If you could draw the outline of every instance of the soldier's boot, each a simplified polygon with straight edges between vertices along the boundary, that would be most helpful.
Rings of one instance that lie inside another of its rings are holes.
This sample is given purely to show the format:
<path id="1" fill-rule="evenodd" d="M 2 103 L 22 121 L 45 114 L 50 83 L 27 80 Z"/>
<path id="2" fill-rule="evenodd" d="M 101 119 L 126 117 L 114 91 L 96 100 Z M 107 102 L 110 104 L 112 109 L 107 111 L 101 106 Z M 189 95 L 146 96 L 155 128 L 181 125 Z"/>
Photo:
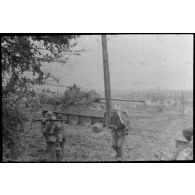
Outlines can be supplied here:
<path id="1" fill-rule="evenodd" d="M 122 147 L 117 147 L 117 153 L 116 158 L 122 158 L 123 154 L 122 149 Z"/>
<path id="2" fill-rule="evenodd" d="M 116 145 L 112 145 L 112 147 L 116 152 L 115 158 L 117 158 L 118 154 L 117 150 L 118 152 L 117 147 Z"/>
<path id="3" fill-rule="evenodd" d="M 57 162 L 56 149 L 55 145 L 54 147 L 53 144 L 53 143 L 49 146 L 48 151 L 48 160 L 51 162 Z"/>
<path id="4" fill-rule="evenodd" d="M 112 145 L 112 147 L 117 153 L 117 146 L 116 145 Z"/>

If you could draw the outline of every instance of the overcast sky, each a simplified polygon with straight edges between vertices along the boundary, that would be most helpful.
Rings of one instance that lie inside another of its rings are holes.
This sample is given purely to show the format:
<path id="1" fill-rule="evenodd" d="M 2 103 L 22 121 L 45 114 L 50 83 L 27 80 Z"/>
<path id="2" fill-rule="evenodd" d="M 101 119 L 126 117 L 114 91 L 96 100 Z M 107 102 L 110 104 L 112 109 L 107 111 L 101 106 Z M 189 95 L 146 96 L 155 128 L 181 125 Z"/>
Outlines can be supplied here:
<path id="1" fill-rule="evenodd" d="M 131 35 L 107 35 L 108 41 L 108 49 L 111 85 L 112 90 L 151 89 L 155 89 L 159 87 L 162 89 L 193 89 L 193 39 L 192 35 Z M 53 62 L 48 66 L 48 70 L 50 71 L 60 79 L 60 84 L 65 85 L 71 85 L 75 83 L 84 88 L 99 90 L 104 90 L 103 67 L 102 53 L 101 36 L 99 35 L 84 35 L 79 38 L 77 46 L 73 49 L 83 49 L 88 50 L 80 53 L 80 56 L 71 56 L 66 64 L 62 66 Z"/>

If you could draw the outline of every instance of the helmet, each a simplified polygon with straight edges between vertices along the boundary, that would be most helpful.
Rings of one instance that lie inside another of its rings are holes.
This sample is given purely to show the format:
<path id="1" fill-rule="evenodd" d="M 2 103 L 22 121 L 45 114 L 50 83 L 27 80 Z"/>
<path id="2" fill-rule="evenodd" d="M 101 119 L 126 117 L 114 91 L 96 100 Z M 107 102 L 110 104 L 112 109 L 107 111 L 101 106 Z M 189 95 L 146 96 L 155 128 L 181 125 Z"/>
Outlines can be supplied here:
<path id="1" fill-rule="evenodd" d="M 49 118 L 53 117 L 53 112 L 52 111 L 48 111 L 46 114 L 46 117 Z"/>

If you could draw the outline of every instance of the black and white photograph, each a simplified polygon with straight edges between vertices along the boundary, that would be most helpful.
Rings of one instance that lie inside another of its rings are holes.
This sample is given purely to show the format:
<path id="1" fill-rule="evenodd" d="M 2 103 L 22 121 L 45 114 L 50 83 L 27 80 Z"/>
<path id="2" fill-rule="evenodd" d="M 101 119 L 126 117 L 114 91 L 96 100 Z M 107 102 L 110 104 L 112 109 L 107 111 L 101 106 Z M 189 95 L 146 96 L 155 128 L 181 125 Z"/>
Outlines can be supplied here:
<path id="1" fill-rule="evenodd" d="M 2 99 L 2 162 L 9 162 L 130 162 L 188 162 L 193 161 L 193 50 L 194 39 L 193 34 L 112 34 L 32 34 L 1 34 Z"/>
<path id="2" fill-rule="evenodd" d="M 193 0 L 182 1 L 168 0 L 159 1 L 153 0 L 92 1 L 88 0 L 80 1 L 72 1 L 8 0 L 1 2 L 1 22 L 0 26 L 1 44 L 1 110 L 1 151 L 0 174 L 1 194 L 6 195 L 62 194 L 73 195 L 121 195 L 132 194 L 138 195 L 193 194 L 194 160 L 193 114 L 194 82 L 194 20 L 195 16 Z"/>

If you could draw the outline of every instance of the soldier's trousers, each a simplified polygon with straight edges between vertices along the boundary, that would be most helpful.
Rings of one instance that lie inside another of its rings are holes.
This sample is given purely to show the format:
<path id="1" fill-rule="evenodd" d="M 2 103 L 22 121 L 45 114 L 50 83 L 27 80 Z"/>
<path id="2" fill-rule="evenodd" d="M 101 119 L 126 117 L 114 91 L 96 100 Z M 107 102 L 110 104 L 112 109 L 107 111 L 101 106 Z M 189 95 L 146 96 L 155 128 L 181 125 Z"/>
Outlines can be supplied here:
<path id="1" fill-rule="evenodd" d="M 47 142 L 47 148 L 48 158 L 50 159 L 47 159 L 51 162 L 58 162 L 62 160 L 64 153 L 64 147 L 65 143 L 63 142 L 58 143 L 56 142 Z"/>
<path id="2" fill-rule="evenodd" d="M 121 158 L 123 154 L 123 149 L 124 141 L 125 137 L 122 135 L 117 135 L 117 134 L 113 132 L 112 135 L 112 148 L 116 151 L 117 155 L 116 157 L 120 157 Z"/>
<path id="3" fill-rule="evenodd" d="M 64 148 L 65 142 L 63 141 L 58 143 L 60 144 L 56 147 L 58 147 L 57 156 L 57 160 L 60 161 L 63 159 L 64 155 Z"/>
<path id="4" fill-rule="evenodd" d="M 47 142 L 47 148 L 48 158 L 50 159 L 47 159 L 51 162 L 57 162 L 57 153 L 56 152 L 57 146 L 56 142 Z"/>

